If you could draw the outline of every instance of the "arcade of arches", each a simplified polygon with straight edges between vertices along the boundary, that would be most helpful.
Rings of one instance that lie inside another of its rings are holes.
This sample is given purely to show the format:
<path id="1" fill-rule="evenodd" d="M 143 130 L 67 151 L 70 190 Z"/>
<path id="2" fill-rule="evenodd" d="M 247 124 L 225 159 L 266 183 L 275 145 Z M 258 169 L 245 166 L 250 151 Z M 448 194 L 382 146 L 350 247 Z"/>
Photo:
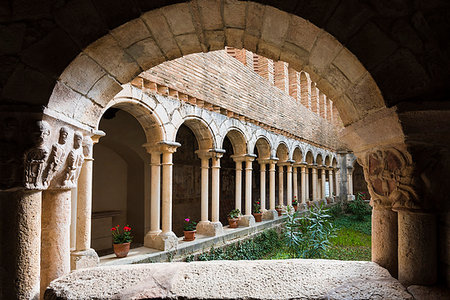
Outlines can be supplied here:
<path id="1" fill-rule="evenodd" d="M 188 213 L 199 220 L 198 231 L 206 235 L 221 235 L 226 212 L 233 208 L 242 208 L 241 226 L 253 226 L 252 202 L 260 198 L 266 219 L 275 218 L 274 209 L 279 202 L 289 206 L 295 195 L 302 203 L 308 200 L 318 201 L 334 195 L 337 200 L 346 200 L 354 189 L 352 173 L 364 174 L 372 205 L 372 260 L 385 268 L 404 285 L 450 284 L 449 235 L 449 194 L 445 190 L 450 170 L 449 134 L 447 34 L 449 27 L 440 13 L 448 11 L 448 5 L 438 1 L 410 8 L 405 0 L 394 6 L 374 1 L 354 6 L 344 1 L 332 5 L 325 1 L 315 1 L 316 7 L 308 6 L 301 1 L 281 1 L 273 7 L 262 1 L 195 1 L 160 1 L 156 4 L 130 4 L 131 9 L 116 3 L 102 9 L 99 3 L 68 3 L 53 7 L 32 5 L 25 11 L 13 4 L 1 10 L 9 46 L 2 50 L 6 59 L 1 89 L 0 220 L 2 237 L 0 279 L 2 297 L 32 299 L 38 297 L 51 281 L 75 269 L 96 265 L 98 257 L 90 241 L 101 252 L 110 241 L 99 228 L 113 222 L 134 222 L 137 244 L 164 250 L 176 248 L 182 218 Z"/>

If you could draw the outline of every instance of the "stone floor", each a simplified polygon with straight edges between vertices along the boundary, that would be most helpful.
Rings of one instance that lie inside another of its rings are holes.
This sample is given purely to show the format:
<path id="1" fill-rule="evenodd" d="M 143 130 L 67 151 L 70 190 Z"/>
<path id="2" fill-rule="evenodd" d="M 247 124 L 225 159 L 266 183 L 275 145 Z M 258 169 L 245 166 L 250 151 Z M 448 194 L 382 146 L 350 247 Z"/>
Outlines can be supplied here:
<path id="1" fill-rule="evenodd" d="M 209 299 L 413 299 L 406 289 L 383 268 L 372 262 L 339 261 L 333 260 L 312 260 L 299 259 L 295 260 L 226 261 L 158 263 L 148 264 L 109 266 L 81 270 L 73 272 L 52 282 L 45 294 L 45 299 Z"/>

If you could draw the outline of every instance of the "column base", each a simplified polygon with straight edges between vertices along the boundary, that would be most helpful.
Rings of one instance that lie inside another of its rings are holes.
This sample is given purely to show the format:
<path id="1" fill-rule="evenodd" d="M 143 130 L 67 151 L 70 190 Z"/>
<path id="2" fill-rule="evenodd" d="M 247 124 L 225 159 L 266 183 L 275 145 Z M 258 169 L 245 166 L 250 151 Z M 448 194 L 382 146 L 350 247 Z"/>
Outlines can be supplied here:
<path id="1" fill-rule="evenodd" d="M 277 219 L 278 215 L 278 212 L 275 210 L 267 210 L 263 213 L 262 218 L 264 220 L 272 220 Z"/>
<path id="2" fill-rule="evenodd" d="M 146 247 L 153 248 L 154 243 L 155 243 L 154 241 L 161 232 L 161 230 L 157 230 L 155 231 L 151 231 L 147 232 L 147 233 L 144 238 L 144 246 Z"/>
<path id="3" fill-rule="evenodd" d="M 197 233 L 202 235 L 211 236 L 215 236 L 222 235 L 223 233 L 223 226 L 221 222 L 220 222 L 201 221 L 197 224 L 196 229 Z"/>
<path id="4" fill-rule="evenodd" d="M 94 267 L 98 266 L 99 262 L 99 257 L 95 250 L 93 249 L 86 249 L 88 250 L 75 251 L 71 252 L 71 259 L 70 263 L 71 267 L 71 270 L 76 270 L 86 268 Z"/>
<path id="5" fill-rule="evenodd" d="M 255 219 L 253 215 L 243 215 L 245 216 L 241 216 L 238 223 L 240 227 L 241 226 L 246 227 L 251 227 L 255 225 Z"/>
<path id="6" fill-rule="evenodd" d="M 349 195 L 351 194 L 347 195 L 347 201 L 351 201 L 355 200 L 355 196 L 353 195 Z"/>
<path id="7" fill-rule="evenodd" d="M 177 248 L 178 244 L 178 237 L 172 232 L 168 232 L 164 233 L 160 233 L 160 234 L 154 236 L 147 234 L 145 238 L 145 246 L 147 247 L 156 249 L 164 251 L 169 251 L 174 250 Z"/>

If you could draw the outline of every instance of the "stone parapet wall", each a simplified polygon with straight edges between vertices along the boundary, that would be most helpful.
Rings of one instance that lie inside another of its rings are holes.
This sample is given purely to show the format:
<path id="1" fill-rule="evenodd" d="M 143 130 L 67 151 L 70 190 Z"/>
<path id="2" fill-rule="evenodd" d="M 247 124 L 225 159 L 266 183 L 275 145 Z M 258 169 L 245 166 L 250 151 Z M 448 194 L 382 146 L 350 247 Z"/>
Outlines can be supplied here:
<path id="1" fill-rule="evenodd" d="M 269 83 L 262 77 L 236 59 L 227 54 L 224 50 L 213 52 L 189 55 L 182 58 L 163 63 L 139 75 L 145 79 L 203 100 L 231 111 L 237 113 L 300 137 L 332 149 L 342 148 L 343 146 L 338 137 L 339 128 L 311 111 L 293 98 Z"/>

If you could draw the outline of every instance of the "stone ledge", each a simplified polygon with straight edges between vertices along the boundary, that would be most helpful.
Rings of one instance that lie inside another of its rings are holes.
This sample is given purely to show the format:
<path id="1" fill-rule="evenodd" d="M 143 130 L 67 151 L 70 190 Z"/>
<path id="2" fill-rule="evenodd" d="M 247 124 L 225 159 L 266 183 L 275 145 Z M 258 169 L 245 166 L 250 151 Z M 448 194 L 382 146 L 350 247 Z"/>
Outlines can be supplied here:
<path id="1" fill-rule="evenodd" d="M 206 299 L 354 299 L 414 299 L 398 281 L 390 276 L 387 270 L 372 262 L 301 259 L 294 260 L 218 261 L 182 263 L 163 263 L 99 267 L 75 271 L 52 282 L 46 292 L 44 299 Z"/>

